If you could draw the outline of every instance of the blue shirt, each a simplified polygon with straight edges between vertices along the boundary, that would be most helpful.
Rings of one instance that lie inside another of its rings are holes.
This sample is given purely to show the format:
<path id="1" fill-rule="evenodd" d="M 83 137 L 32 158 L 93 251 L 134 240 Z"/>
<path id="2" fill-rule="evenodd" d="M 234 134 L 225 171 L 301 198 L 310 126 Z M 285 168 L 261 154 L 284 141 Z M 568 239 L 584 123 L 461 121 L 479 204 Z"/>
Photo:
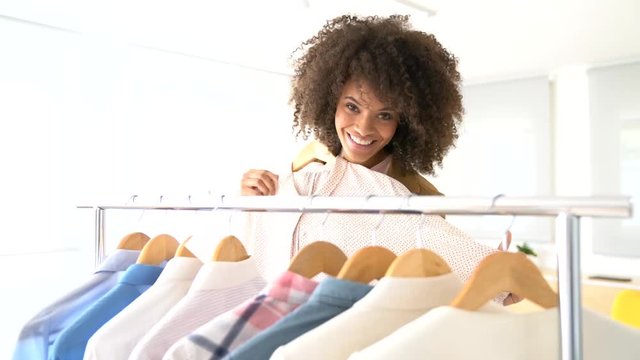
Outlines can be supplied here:
<path id="1" fill-rule="evenodd" d="M 119 281 L 117 285 L 85 311 L 75 322 L 61 332 L 54 344 L 49 357 L 50 360 L 69 360 L 73 359 L 82 360 L 87 342 L 92 335 L 104 324 L 150 287 L 156 280 L 162 271 L 163 267 L 140 264 L 135 264 L 130 266 Z"/>
<path id="2" fill-rule="evenodd" d="M 43 309 L 24 325 L 20 333 L 13 355 L 13 360 L 44 360 L 48 359 L 50 348 L 62 330 L 77 320 L 85 310 L 115 286 L 119 276 L 131 265 L 135 263 L 140 252 L 136 250 L 117 250 L 109 256 L 86 282 L 64 296 Z"/>
<path id="3" fill-rule="evenodd" d="M 248 341 L 226 356 L 224 360 L 244 360 L 269 359 L 274 351 L 280 346 L 285 344 L 329 320 L 348 309 L 356 302 L 365 296 L 372 288 L 368 285 L 350 281 L 331 278 L 326 278 L 317 287 L 307 302 L 277 322 L 272 326 Z"/>

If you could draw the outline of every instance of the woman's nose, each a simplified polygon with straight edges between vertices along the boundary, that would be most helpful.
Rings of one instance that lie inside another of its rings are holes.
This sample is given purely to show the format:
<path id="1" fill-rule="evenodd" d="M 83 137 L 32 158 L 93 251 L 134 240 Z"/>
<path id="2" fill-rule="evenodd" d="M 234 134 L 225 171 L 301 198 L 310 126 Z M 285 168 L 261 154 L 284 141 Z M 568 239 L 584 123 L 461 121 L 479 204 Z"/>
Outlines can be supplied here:
<path id="1" fill-rule="evenodd" d="M 373 119 L 365 114 L 362 114 L 356 121 L 356 129 L 361 133 L 359 134 L 364 136 L 368 135 L 374 131 L 374 119 Z"/>

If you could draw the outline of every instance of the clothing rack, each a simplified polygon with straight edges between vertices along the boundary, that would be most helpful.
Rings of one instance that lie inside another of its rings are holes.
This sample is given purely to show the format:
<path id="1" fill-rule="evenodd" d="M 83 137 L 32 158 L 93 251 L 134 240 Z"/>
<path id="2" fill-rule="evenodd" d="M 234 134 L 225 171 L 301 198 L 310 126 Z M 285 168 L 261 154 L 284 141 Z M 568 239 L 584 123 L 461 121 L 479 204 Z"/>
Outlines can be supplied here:
<path id="1" fill-rule="evenodd" d="M 434 214 L 468 215 L 500 215 L 555 216 L 556 240 L 558 258 L 558 276 L 561 359 L 582 359 L 582 334 L 580 248 L 580 217 L 627 218 L 632 216 L 632 205 L 629 197 L 512 197 L 500 195 L 493 197 L 391 196 L 343 197 L 312 196 L 308 197 L 244 196 L 228 197 L 223 195 L 218 199 L 209 199 L 201 202 L 189 200 L 189 204 L 148 204 L 79 206 L 79 208 L 92 208 L 95 212 L 96 261 L 100 261 L 104 256 L 105 218 L 107 209 L 211 211 L 226 210 L 280 212 L 345 213 Z"/>

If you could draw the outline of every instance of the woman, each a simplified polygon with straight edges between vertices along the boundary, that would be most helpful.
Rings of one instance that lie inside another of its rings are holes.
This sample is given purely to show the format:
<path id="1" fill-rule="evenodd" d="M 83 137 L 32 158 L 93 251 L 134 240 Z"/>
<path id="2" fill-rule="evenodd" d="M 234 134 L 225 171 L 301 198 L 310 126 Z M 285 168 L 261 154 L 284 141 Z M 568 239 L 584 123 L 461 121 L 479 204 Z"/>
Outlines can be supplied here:
<path id="1" fill-rule="evenodd" d="M 456 68 L 458 60 L 443 48 L 433 35 L 411 29 L 406 16 L 392 16 L 387 18 L 342 16 L 327 23 L 318 34 L 303 43 L 299 50 L 305 52 L 295 62 L 291 101 L 295 108 L 293 125 L 305 139 L 312 135 L 333 154 L 349 161 L 386 174 L 402 183 L 415 195 L 441 195 L 437 189 L 419 174 L 433 174 L 435 165 L 441 166 L 443 158 L 458 136 L 457 131 L 463 112 L 459 73 Z M 241 195 L 273 195 L 277 193 L 278 175 L 267 170 L 251 169 L 245 173 L 241 181 Z"/>

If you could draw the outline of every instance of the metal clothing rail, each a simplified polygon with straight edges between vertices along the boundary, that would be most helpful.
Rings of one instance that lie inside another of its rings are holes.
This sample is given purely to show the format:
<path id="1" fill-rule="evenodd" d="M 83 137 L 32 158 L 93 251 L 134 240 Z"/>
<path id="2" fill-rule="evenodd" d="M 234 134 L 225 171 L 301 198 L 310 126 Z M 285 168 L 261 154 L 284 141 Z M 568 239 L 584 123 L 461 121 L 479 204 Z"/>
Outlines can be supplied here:
<path id="1" fill-rule="evenodd" d="M 629 197 L 510 197 L 501 195 L 494 197 L 390 196 L 344 197 L 293 197 L 271 196 L 263 197 L 247 196 L 227 197 L 223 195 L 218 199 L 211 199 L 202 202 L 192 201 L 187 205 L 181 204 L 161 204 L 109 205 L 79 206 L 79 208 L 91 208 L 95 210 L 96 247 L 96 260 L 104 257 L 105 211 L 109 209 L 168 210 L 192 210 L 211 211 L 223 210 L 292 212 L 385 213 L 476 215 L 503 215 L 554 216 L 556 225 L 556 239 L 558 258 L 558 279 L 561 346 L 561 356 L 562 360 L 583 358 L 582 345 L 582 327 L 580 261 L 580 217 L 626 218 L 632 216 L 632 205 Z"/>

